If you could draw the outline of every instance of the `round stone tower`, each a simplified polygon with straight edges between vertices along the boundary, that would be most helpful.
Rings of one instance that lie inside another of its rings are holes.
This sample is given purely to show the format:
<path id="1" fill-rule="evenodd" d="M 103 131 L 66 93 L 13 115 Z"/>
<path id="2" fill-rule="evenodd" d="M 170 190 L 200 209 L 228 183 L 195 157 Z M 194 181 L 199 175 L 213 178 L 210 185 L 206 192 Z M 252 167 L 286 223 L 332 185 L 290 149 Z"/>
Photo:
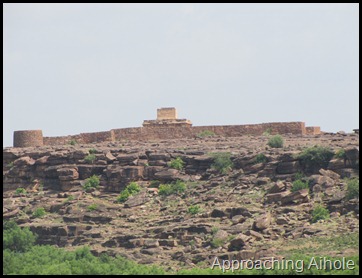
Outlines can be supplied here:
<path id="1" fill-rule="evenodd" d="M 42 130 L 23 130 L 19 131 L 14 131 L 13 143 L 14 147 L 30 147 L 43 146 L 43 137 Z"/>

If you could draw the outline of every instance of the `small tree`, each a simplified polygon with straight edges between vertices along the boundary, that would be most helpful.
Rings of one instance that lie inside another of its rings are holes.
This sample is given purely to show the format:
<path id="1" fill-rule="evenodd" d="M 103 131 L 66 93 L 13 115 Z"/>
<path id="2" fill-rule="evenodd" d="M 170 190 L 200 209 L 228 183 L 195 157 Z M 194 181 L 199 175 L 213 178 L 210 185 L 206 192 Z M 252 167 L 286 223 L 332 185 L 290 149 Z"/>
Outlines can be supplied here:
<path id="1" fill-rule="evenodd" d="M 267 157 L 263 154 L 258 154 L 254 159 L 254 164 L 261 163 L 266 163 L 267 161 Z"/>
<path id="2" fill-rule="evenodd" d="M 83 184 L 83 189 L 86 191 L 92 188 L 98 188 L 100 183 L 100 178 L 96 175 L 92 175 L 91 177 L 86 179 L 84 185 Z"/>
<path id="3" fill-rule="evenodd" d="M 37 218 L 41 218 L 46 215 L 46 212 L 44 208 L 43 207 L 39 207 L 35 209 L 32 215 L 33 215 L 33 217 Z"/>
<path id="4" fill-rule="evenodd" d="M 8 249 L 17 252 L 24 252 L 29 250 L 34 244 L 36 240 L 37 236 L 32 233 L 28 227 L 21 228 L 13 221 L 3 221 L 3 250 Z"/>
<path id="5" fill-rule="evenodd" d="M 330 217 L 329 210 L 325 208 L 321 205 L 320 204 L 316 206 L 312 212 L 312 223 L 314 223 L 318 221 L 318 220 L 327 219 Z"/>
<path id="6" fill-rule="evenodd" d="M 126 201 L 129 197 L 130 196 L 135 194 L 139 192 L 140 192 L 141 188 L 140 187 L 136 182 L 131 182 L 130 184 L 126 186 L 126 187 L 120 194 L 117 198 L 117 201 L 122 203 Z"/>
<path id="7" fill-rule="evenodd" d="M 199 205 L 191 205 L 188 209 L 188 213 L 192 214 L 193 215 L 197 214 L 197 213 L 201 212 L 201 209 Z"/>
<path id="8" fill-rule="evenodd" d="M 212 154 L 215 162 L 212 164 L 212 168 L 213 168 L 220 172 L 218 173 L 225 174 L 232 170 L 233 164 L 230 158 L 231 154 L 229 153 L 216 153 Z"/>
<path id="9" fill-rule="evenodd" d="M 83 159 L 88 163 L 93 164 L 96 159 L 96 155 L 94 154 L 89 154 Z"/>
<path id="10" fill-rule="evenodd" d="M 178 170 L 182 170 L 184 166 L 185 162 L 179 157 L 178 157 L 175 159 L 171 160 L 171 162 L 169 164 L 170 167 Z"/>
<path id="11" fill-rule="evenodd" d="M 301 165 L 305 168 L 306 171 L 311 172 L 316 172 L 321 168 L 326 168 L 334 155 L 334 153 L 329 147 L 317 146 L 313 146 L 302 151 L 301 153 L 296 156 L 300 161 Z"/>
<path id="12" fill-rule="evenodd" d="M 294 180 L 291 190 L 293 192 L 295 192 L 302 189 L 306 189 L 310 187 L 309 186 L 308 182 L 304 182 L 301 180 L 296 180 L 295 182 Z"/>
<path id="13" fill-rule="evenodd" d="M 352 178 L 354 179 L 350 179 L 347 183 L 347 192 L 346 196 L 348 200 L 350 199 L 359 198 L 359 179 L 357 178 Z"/>
<path id="14" fill-rule="evenodd" d="M 284 144 L 284 140 L 282 136 L 280 135 L 276 135 L 272 137 L 268 140 L 268 141 L 267 145 L 273 148 L 282 148 Z"/>

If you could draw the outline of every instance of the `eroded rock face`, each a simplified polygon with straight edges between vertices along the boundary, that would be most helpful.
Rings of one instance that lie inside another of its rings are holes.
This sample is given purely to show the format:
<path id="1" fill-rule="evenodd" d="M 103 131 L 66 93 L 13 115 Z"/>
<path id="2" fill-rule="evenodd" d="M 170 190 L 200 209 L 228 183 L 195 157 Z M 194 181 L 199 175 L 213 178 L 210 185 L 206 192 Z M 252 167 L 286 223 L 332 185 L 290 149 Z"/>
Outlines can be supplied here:
<path id="1" fill-rule="evenodd" d="M 278 240 L 281 246 L 288 240 L 359 232 L 359 199 L 347 199 L 345 177 L 359 176 L 358 165 L 358 137 L 346 134 L 341 142 L 340 135 L 330 135 L 285 137 L 286 145 L 284 149 L 272 149 L 267 146 L 267 137 L 247 136 L 241 137 L 168 140 L 153 142 L 135 142 L 109 143 L 92 145 L 5 149 L 3 161 L 3 219 L 12 219 L 22 226 L 27 226 L 38 235 L 38 243 L 69 247 L 88 245 L 96 255 L 105 252 L 115 255 L 120 254 L 141 263 L 156 263 L 166 266 L 178 266 L 181 262 L 188 265 L 210 260 L 214 258 L 253 259 L 278 256 L 278 250 L 269 247 Z M 295 155 L 305 146 L 319 145 L 327 140 L 335 151 L 342 148 L 346 151 L 346 159 L 333 158 L 326 169 L 320 169 L 313 175 L 306 174 L 310 184 L 310 191 L 307 189 L 291 192 L 292 183 L 303 170 Z M 324 228 L 323 222 L 311 223 L 311 213 L 316 203 L 322 203 L 331 213 L 330 221 L 335 221 L 329 230 Z M 229 172 L 221 174 L 212 167 L 214 160 L 211 153 L 230 152 L 234 168 Z M 186 184 L 186 191 L 165 196 L 160 194 L 159 185 L 181 180 Z M 142 189 L 122 203 L 117 202 L 118 195 L 131 182 L 137 182 Z M 100 176 L 100 185 L 98 189 L 84 191 L 82 186 L 91 175 Z M 174 169 L 169 166 L 171 160 L 180 156 L 185 163 L 183 170 Z M 47 214 L 42 217 L 34 217 L 33 212 L 42 206 Z M 95 149 L 96 158 L 92 163 L 85 160 L 91 149 Z M 34 179 L 38 179 L 43 186 L 35 192 L 31 192 Z M 267 161 L 255 164 L 255 157 L 261 153 L 265 154 Z M 14 192 L 19 187 L 24 188 L 27 192 Z"/>

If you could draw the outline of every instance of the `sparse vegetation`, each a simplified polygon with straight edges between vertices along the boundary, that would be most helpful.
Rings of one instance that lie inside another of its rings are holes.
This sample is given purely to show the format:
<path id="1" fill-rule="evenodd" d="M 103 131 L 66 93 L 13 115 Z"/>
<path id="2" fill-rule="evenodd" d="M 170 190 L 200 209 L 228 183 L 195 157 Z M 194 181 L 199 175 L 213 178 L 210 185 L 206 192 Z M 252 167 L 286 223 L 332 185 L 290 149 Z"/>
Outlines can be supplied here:
<path id="1" fill-rule="evenodd" d="M 330 217 L 329 210 L 324 207 L 320 204 L 318 204 L 314 209 L 312 212 L 312 223 L 314 223 L 318 221 L 318 220 L 322 220 L 327 219 Z"/>
<path id="2" fill-rule="evenodd" d="M 271 128 L 267 128 L 263 133 L 262 135 L 265 136 L 270 136 L 272 131 L 272 129 Z"/>
<path id="3" fill-rule="evenodd" d="M 17 188 L 15 192 L 17 194 L 27 194 L 27 191 L 23 188 Z"/>
<path id="4" fill-rule="evenodd" d="M 203 131 L 202 131 L 197 134 L 197 137 L 201 138 L 212 137 L 216 135 L 213 131 L 207 130 Z"/>
<path id="5" fill-rule="evenodd" d="M 278 134 L 274 136 L 269 139 L 267 145 L 271 147 L 272 148 L 282 148 L 284 144 L 284 140 L 282 136 Z"/>
<path id="6" fill-rule="evenodd" d="M 201 212 L 201 209 L 199 205 L 191 205 L 188 209 L 188 213 L 192 214 L 193 215 L 197 214 Z"/>
<path id="7" fill-rule="evenodd" d="M 260 153 L 262 154 L 258 154 L 254 159 L 254 164 L 262 163 L 266 163 L 267 162 L 267 158 L 264 154 Z"/>
<path id="8" fill-rule="evenodd" d="M 159 190 L 158 194 L 162 196 L 166 196 L 174 194 L 178 194 L 183 193 L 186 189 L 186 184 L 183 182 L 179 180 L 177 180 L 177 181 L 170 184 L 162 184 L 159 186 Z"/>
<path id="9" fill-rule="evenodd" d="M 139 185 L 135 182 L 131 182 L 120 194 L 117 198 L 117 202 L 123 203 L 123 202 L 127 201 L 127 200 L 130 196 L 135 194 L 139 192 L 140 192 L 141 189 Z"/>
<path id="10" fill-rule="evenodd" d="M 217 238 L 213 238 L 211 242 L 211 245 L 213 248 L 217 248 L 222 246 L 226 243 L 226 239 Z"/>
<path id="11" fill-rule="evenodd" d="M 185 162 L 179 157 L 175 158 L 177 159 L 172 159 L 170 163 L 169 164 L 170 167 L 178 170 L 182 170 L 185 164 Z"/>
<path id="12" fill-rule="evenodd" d="M 359 178 L 354 178 L 347 181 L 347 192 L 346 196 L 348 200 L 349 199 L 359 198 Z"/>
<path id="13" fill-rule="evenodd" d="M 160 181 L 156 180 L 152 180 L 149 186 L 147 187 L 152 188 L 158 188 L 161 183 Z"/>
<path id="14" fill-rule="evenodd" d="M 97 209 L 98 207 L 98 205 L 96 204 L 92 204 L 88 206 L 87 209 L 89 211 L 93 211 Z"/>
<path id="15" fill-rule="evenodd" d="M 44 208 L 43 207 L 39 207 L 35 209 L 32 215 L 33 217 L 37 218 L 41 218 L 46 215 L 46 212 Z"/>
<path id="16" fill-rule="evenodd" d="M 73 195 L 69 195 L 66 200 L 66 201 L 70 201 L 74 200 L 74 196 Z"/>
<path id="17" fill-rule="evenodd" d="M 296 156 L 300 161 L 305 170 L 309 172 L 315 172 L 319 170 L 321 168 L 325 168 L 327 167 L 329 162 L 334 155 L 334 152 L 328 147 L 318 146 L 314 146 L 306 149 Z"/>
<path id="18" fill-rule="evenodd" d="M 73 139 L 69 141 L 69 144 L 74 146 L 74 145 L 78 144 L 76 140 Z"/>
<path id="19" fill-rule="evenodd" d="M 299 179 L 294 181 L 291 189 L 292 192 L 295 192 L 299 190 L 309 188 L 309 186 L 308 182 L 305 182 Z"/>
<path id="20" fill-rule="evenodd" d="M 98 188 L 100 183 L 100 179 L 99 176 L 95 175 L 90 176 L 92 177 L 86 179 L 84 185 L 83 184 L 83 189 L 86 191 L 92 188 Z"/>
<path id="21" fill-rule="evenodd" d="M 305 177 L 304 173 L 299 171 L 300 172 L 298 172 L 294 175 L 294 179 L 297 180 L 301 180 L 305 178 Z"/>
<path id="22" fill-rule="evenodd" d="M 7 168 L 11 168 L 14 167 L 14 162 L 11 162 L 6 165 Z"/>
<path id="23" fill-rule="evenodd" d="M 230 158 L 231 154 L 227 152 L 223 153 L 214 153 L 212 154 L 214 161 L 213 165 L 212 163 L 212 168 L 216 169 L 219 173 L 224 174 L 225 174 L 232 170 L 233 164 Z"/>
<path id="24" fill-rule="evenodd" d="M 96 155 L 94 154 L 89 154 L 83 159 L 88 163 L 93 164 L 96 159 Z"/>
<path id="25" fill-rule="evenodd" d="M 346 154 L 344 149 L 339 149 L 335 152 L 334 157 L 344 159 L 346 158 Z"/>
<path id="26" fill-rule="evenodd" d="M 93 148 L 89 150 L 89 154 L 94 154 L 98 151 L 97 150 Z"/>

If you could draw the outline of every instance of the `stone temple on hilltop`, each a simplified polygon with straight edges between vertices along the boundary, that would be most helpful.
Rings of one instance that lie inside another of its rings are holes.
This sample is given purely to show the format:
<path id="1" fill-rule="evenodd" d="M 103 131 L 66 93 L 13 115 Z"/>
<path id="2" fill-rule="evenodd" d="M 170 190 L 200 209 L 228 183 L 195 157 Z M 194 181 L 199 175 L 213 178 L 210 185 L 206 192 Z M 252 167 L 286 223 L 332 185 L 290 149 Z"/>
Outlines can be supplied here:
<path id="1" fill-rule="evenodd" d="M 192 125 L 191 121 L 186 119 L 177 119 L 177 112 L 175 108 L 174 107 L 171 107 L 167 108 L 163 108 L 157 109 L 157 119 L 155 120 L 144 120 L 143 125 L 145 127 L 151 126 L 166 125 L 171 125 L 180 126 L 191 127 Z"/>

